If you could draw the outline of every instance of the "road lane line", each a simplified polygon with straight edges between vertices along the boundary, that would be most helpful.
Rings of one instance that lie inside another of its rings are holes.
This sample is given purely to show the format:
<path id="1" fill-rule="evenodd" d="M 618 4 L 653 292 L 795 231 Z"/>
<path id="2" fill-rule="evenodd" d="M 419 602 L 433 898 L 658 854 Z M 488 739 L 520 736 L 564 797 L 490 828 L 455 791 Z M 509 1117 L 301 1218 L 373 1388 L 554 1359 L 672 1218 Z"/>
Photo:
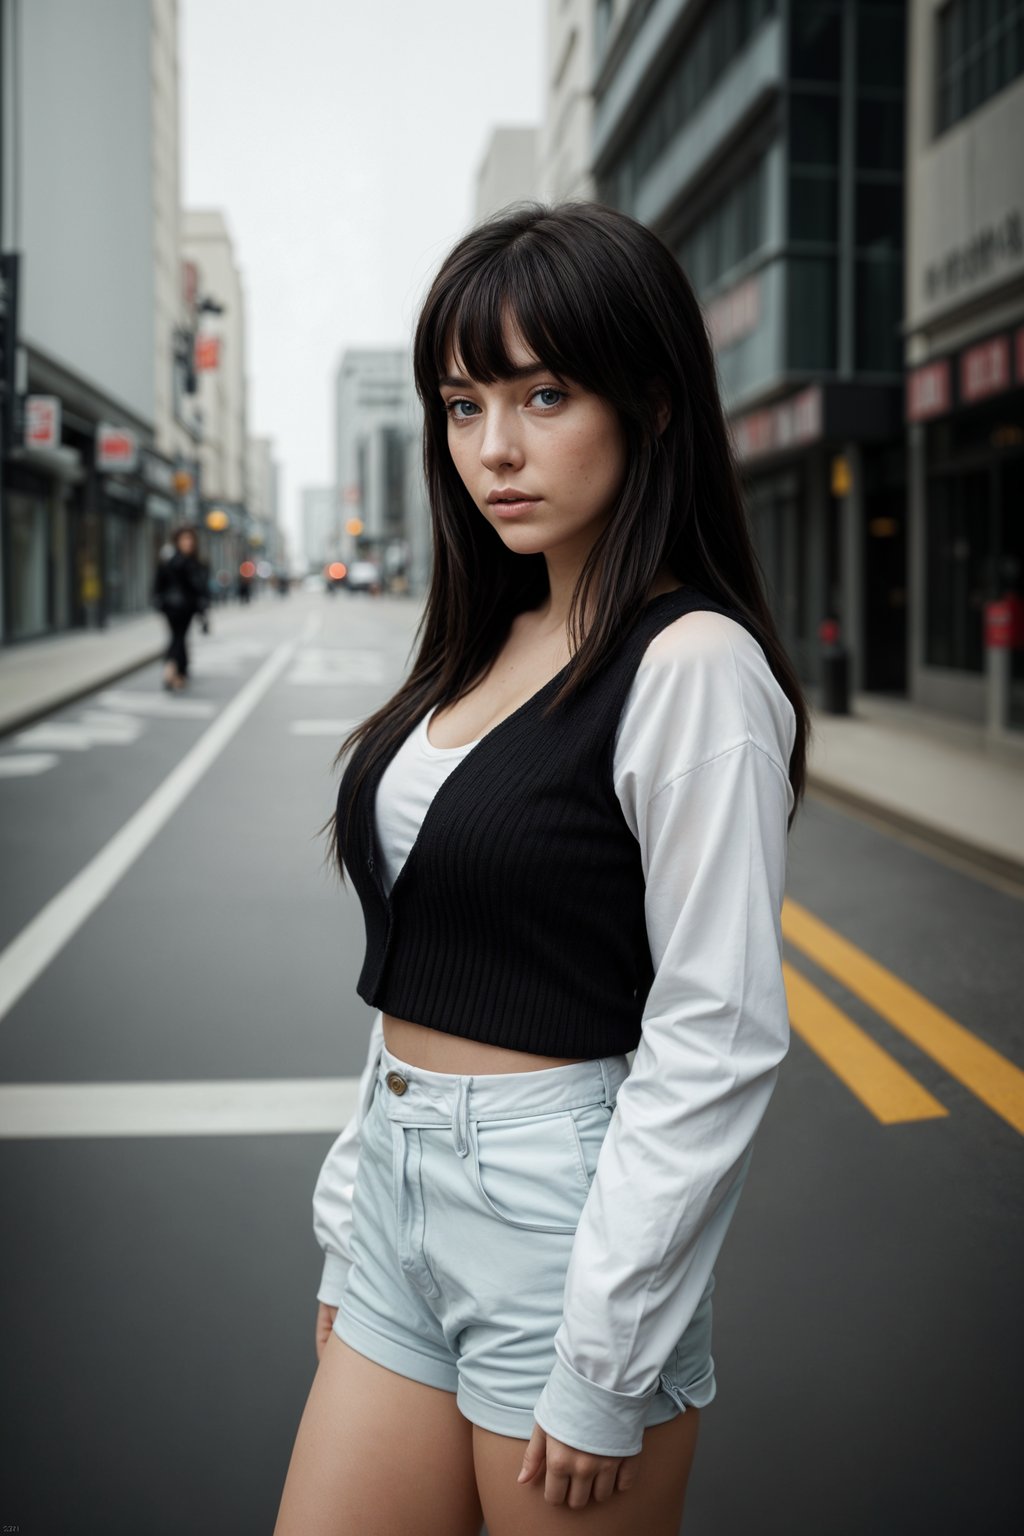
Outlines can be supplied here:
<path id="1" fill-rule="evenodd" d="M 0 1086 L 0 1139 L 44 1139 L 68 1137 L 118 1137 L 338 1133 L 357 1110 L 359 1077 L 309 1079 L 17 1084 Z"/>
<path id="2" fill-rule="evenodd" d="M 787 898 L 782 909 L 783 936 L 846 986 L 1016 1130 L 1024 1135 L 1024 1072 L 875 960 L 818 919 L 807 909 Z"/>
<path id="3" fill-rule="evenodd" d="M 922 1085 L 806 977 L 786 962 L 783 968 L 791 1028 L 882 1124 L 888 1125 L 945 1117 L 949 1112 Z"/>
<path id="4" fill-rule="evenodd" d="M 112 890 L 164 826 L 292 659 L 298 640 L 294 638 L 281 644 L 228 704 L 157 789 L 93 859 L 28 923 L 0 955 L 0 1020 L 4 1017 Z"/>

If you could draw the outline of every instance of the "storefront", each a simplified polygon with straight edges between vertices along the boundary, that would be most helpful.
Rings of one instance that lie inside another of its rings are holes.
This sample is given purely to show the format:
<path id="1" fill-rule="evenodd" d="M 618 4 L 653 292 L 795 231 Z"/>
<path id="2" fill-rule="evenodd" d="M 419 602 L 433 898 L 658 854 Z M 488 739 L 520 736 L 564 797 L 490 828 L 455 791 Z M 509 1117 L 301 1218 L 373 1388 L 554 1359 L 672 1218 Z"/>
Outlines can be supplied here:
<path id="1" fill-rule="evenodd" d="M 820 683 L 819 626 L 824 619 L 838 619 L 841 639 L 850 655 L 850 687 L 899 694 L 906 689 L 905 454 L 899 431 L 899 392 L 886 386 L 825 383 L 810 386 L 770 406 L 733 419 L 731 429 L 744 483 L 752 531 L 781 638 L 805 684 Z"/>
<path id="2" fill-rule="evenodd" d="M 994 601 L 1024 598 L 1024 325 L 985 336 L 952 354 L 931 359 L 908 374 L 906 403 L 915 512 L 920 607 L 914 687 L 917 701 L 989 726 L 993 731 L 1024 729 L 1024 647 L 1012 646 L 1008 666 L 987 642 L 986 610 Z"/>

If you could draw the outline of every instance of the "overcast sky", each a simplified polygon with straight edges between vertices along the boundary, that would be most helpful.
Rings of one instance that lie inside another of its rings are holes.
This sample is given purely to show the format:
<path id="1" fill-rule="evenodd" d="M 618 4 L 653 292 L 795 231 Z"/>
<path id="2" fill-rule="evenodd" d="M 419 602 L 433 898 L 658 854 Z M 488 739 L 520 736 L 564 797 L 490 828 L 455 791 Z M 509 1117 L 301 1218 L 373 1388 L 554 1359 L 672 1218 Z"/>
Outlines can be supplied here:
<path id="1" fill-rule="evenodd" d="M 407 343 L 426 284 L 446 250 L 471 221 L 475 174 L 493 126 L 540 122 L 544 63 L 544 0 L 249 0 L 180 0 L 183 205 L 223 209 L 241 270 L 248 311 L 249 431 L 272 436 L 282 468 L 282 515 L 286 528 L 297 530 L 299 487 L 332 481 L 331 383 L 338 358 L 347 346 Z"/>

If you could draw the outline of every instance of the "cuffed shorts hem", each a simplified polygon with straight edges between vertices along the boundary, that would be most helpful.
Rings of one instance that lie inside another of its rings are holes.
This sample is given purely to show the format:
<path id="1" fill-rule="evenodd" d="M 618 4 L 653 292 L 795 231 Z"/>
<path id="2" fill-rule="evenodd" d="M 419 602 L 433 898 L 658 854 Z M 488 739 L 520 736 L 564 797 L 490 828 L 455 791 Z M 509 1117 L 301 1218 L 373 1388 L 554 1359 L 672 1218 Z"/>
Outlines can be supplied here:
<path id="1" fill-rule="evenodd" d="M 373 1361 L 396 1373 L 426 1385 L 455 1393 L 458 1387 L 458 1371 L 454 1365 L 427 1352 L 414 1350 L 404 1343 L 400 1344 L 368 1327 L 339 1309 L 331 1330 L 349 1346 Z"/>

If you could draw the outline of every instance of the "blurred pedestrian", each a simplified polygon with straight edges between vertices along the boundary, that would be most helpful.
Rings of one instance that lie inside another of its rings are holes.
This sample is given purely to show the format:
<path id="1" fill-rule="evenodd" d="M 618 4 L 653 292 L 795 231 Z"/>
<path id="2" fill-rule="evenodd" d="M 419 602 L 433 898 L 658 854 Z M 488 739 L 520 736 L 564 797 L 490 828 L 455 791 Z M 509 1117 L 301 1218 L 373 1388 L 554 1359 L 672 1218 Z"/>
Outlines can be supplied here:
<path id="1" fill-rule="evenodd" d="M 671 251 L 646 227 L 605 207 L 583 202 L 512 209 L 466 235 L 443 264 L 419 316 L 413 352 L 435 542 L 430 589 L 412 672 L 393 697 L 351 733 L 332 829 L 338 861 L 363 907 L 367 948 L 356 991 L 375 1010 L 355 1114 L 324 1160 L 314 1195 L 314 1230 L 324 1252 L 315 1335 L 319 1365 L 297 1436 L 274 1536 L 348 1536 L 367 1529 L 420 1533 L 559 1533 L 575 1522 L 601 1536 L 676 1536 L 703 1409 L 717 1393 L 710 1337 L 714 1269 L 790 1036 L 780 943 L 788 832 L 803 790 L 807 708 L 767 603 L 719 396 L 715 362 L 699 302 Z"/>
<path id="2" fill-rule="evenodd" d="M 196 531 L 189 525 L 182 525 L 172 535 L 173 553 L 157 565 L 153 587 L 153 599 L 167 621 L 170 633 L 168 646 L 165 653 L 164 686 L 169 692 L 185 688 L 188 677 L 189 661 L 186 638 L 193 619 L 197 613 L 205 617 L 209 604 L 209 570 L 199 558 Z"/>

